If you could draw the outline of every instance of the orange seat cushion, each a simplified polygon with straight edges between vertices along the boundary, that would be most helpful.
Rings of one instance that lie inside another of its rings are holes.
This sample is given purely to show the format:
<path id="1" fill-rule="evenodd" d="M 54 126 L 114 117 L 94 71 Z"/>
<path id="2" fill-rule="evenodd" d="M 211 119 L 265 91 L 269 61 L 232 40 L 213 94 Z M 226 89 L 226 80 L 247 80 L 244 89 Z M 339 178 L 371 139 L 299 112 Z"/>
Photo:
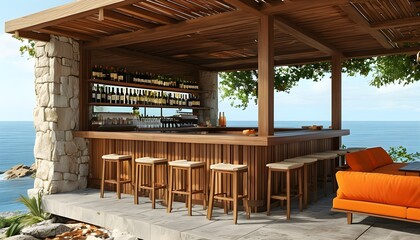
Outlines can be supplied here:
<path id="1" fill-rule="evenodd" d="M 407 219 L 420 221 L 420 209 L 416 208 L 408 208 L 407 211 Z"/>
<path id="2" fill-rule="evenodd" d="M 376 148 L 370 148 L 366 150 L 370 156 L 371 159 L 375 167 L 376 168 L 384 166 L 393 163 L 393 160 L 389 155 L 383 148 L 379 147 L 374 147 Z"/>
<path id="3" fill-rule="evenodd" d="M 350 166 L 351 170 L 355 171 L 366 172 L 370 172 L 376 168 L 367 150 L 364 150 L 360 151 L 346 154 L 346 161 L 349 166 Z"/>
<path id="4" fill-rule="evenodd" d="M 337 197 L 333 199 L 333 208 L 351 211 L 368 213 L 372 214 L 381 215 L 399 218 L 407 218 L 407 208 L 405 207 L 385 204 L 379 203 L 368 202 L 353 200 L 341 199 Z"/>
<path id="5" fill-rule="evenodd" d="M 337 181 L 339 188 L 337 192 L 337 198 L 342 199 L 353 200 L 394 205 L 407 207 L 420 208 L 420 178 L 413 176 L 402 176 L 377 173 L 368 173 L 348 171 L 339 171 L 336 175 Z"/>
<path id="6" fill-rule="evenodd" d="M 402 171 L 399 171 L 400 168 L 405 166 L 408 164 L 404 163 L 394 163 L 386 165 L 385 165 L 381 167 L 375 169 L 371 172 L 378 173 L 388 174 L 399 175 L 410 175 L 405 173 L 407 172 Z"/>

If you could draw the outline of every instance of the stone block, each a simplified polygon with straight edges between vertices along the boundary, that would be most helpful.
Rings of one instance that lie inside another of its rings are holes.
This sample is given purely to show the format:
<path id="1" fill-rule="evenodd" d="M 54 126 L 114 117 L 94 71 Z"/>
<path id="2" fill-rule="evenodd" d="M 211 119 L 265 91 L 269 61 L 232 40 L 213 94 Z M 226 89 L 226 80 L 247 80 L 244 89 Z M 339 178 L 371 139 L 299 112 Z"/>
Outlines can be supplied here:
<path id="1" fill-rule="evenodd" d="M 57 122 L 58 120 L 58 115 L 56 111 L 56 109 L 52 108 L 46 108 L 45 111 L 45 120 L 49 122 Z"/>
<path id="2" fill-rule="evenodd" d="M 38 68 L 43 67 L 49 67 L 50 65 L 50 60 L 47 56 L 43 55 L 45 56 L 42 56 L 36 59 L 35 66 L 36 67 Z"/>
<path id="3" fill-rule="evenodd" d="M 44 112 L 45 108 L 43 107 L 38 107 L 34 108 L 33 114 L 34 122 L 34 126 L 36 126 L 44 122 L 45 120 L 44 116 Z"/>
<path id="4" fill-rule="evenodd" d="M 38 189 L 42 189 L 43 187 L 43 180 L 39 179 L 40 178 L 35 178 L 34 183 L 34 188 Z"/>
<path id="5" fill-rule="evenodd" d="M 37 132 L 41 132 L 46 133 L 49 129 L 49 123 L 47 122 L 43 122 L 41 123 L 40 123 L 36 125 L 35 124 L 35 129 Z"/>
<path id="6" fill-rule="evenodd" d="M 51 95 L 50 100 L 48 106 L 55 108 L 53 107 L 62 108 L 69 107 L 69 100 L 66 96 L 58 95 Z"/>
<path id="7" fill-rule="evenodd" d="M 89 156 L 85 156 L 87 155 L 81 157 L 81 163 L 88 163 L 89 161 Z"/>
<path id="8" fill-rule="evenodd" d="M 71 75 L 75 76 L 79 76 L 79 62 L 77 61 L 73 61 L 71 69 Z"/>
<path id="9" fill-rule="evenodd" d="M 36 177 L 43 180 L 47 180 L 51 179 L 53 174 L 52 175 L 54 168 L 53 170 L 54 163 L 49 161 L 47 161 L 43 160 L 45 161 L 40 161 L 36 172 Z"/>
<path id="10" fill-rule="evenodd" d="M 59 116 L 57 124 L 58 124 L 57 129 L 63 131 L 67 131 L 72 129 L 71 126 L 71 120 L 74 116 L 73 117 L 74 112 L 72 109 L 68 108 L 60 108 L 58 109 L 57 110 L 58 116 Z"/>
<path id="11" fill-rule="evenodd" d="M 57 141 L 55 144 L 55 151 L 59 156 L 63 156 L 66 155 L 65 151 L 64 142 L 60 141 Z"/>
<path id="12" fill-rule="evenodd" d="M 37 132 L 35 141 L 34 152 L 34 157 L 38 159 L 51 160 L 51 153 L 53 149 L 52 141 L 51 140 L 50 135 L 49 133 Z"/>
<path id="13" fill-rule="evenodd" d="M 39 78 L 43 76 L 48 74 L 49 72 L 49 68 L 47 67 L 36 67 L 35 70 L 35 77 L 38 78 Z"/>
<path id="14" fill-rule="evenodd" d="M 51 180 L 56 181 L 63 180 L 63 173 L 59 172 L 54 172 L 54 173 Z"/>
<path id="15" fill-rule="evenodd" d="M 73 136 L 72 131 L 65 131 L 65 140 L 68 141 L 72 141 L 73 140 Z"/>
<path id="16" fill-rule="evenodd" d="M 46 42 L 40 41 L 35 41 L 35 47 L 44 47 L 46 44 Z"/>
<path id="17" fill-rule="evenodd" d="M 87 143 L 85 139 L 81 138 L 74 138 L 74 140 L 78 148 L 78 149 L 83 151 L 83 150 L 87 149 Z"/>
<path id="18" fill-rule="evenodd" d="M 75 181 L 79 180 L 78 179 L 78 176 L 75 174 L 69 173 L 65 173 L 63 174 L 64 180 Z"/>
<path id="19" fill-rule="evenodd" d="M 69 166 L 69 173 L 73 173 L 77 174 L 79 170 L 79 163 L 78 165 L 76 157 L 73 156 Z"/>
<path id="20" fill-rule="evenodd" d="M 77 153 L 77 147 L 75 143 L 71 141 L 72 142 L 65 142 L 65 151 L 67 155 L 72 155 L 76 153 Z"/>
<path id="21" fill-rule="evenodd" d="M 60 89 L 61 91 L 61 84 L 59 83 L 52 82 L 54 83 L 50 83 L 48 84 L 49 88 L 49 92 L 50 94 L 59 95 L 61 94 Z"/>
<path id="22" fill-rule="evenodd" d="M 46 45 L 42 46 L 35 46 L 35 57 L 39 58 L 40 57 L 44 56 L 45 54 L 45 50 L 44 46 Z"/>
<path id="23" fill-rule="evenodd" d="M 70 169 L 70 165 L 73 160 L 71 157 L 67 156 L 61 156 L 59 162 L 55 164 L 54 168 L 56 173 L 57 172 L 68 173 Z"/>
<path id="24" fill-rule="evenodd" d="M 49 90 L 48 88 L 48 84 L 44 84 L 46 83 L 42 84 L 36 84 L 36 87 L 37 101 L 38 99 L 37 103 L 39 107 L 47 107 L 50 100 Z"/>
<path id="25" fill-rule="evenodd" d="M 79 167 L 79 176 L 82 177 L 87 177 L 89 173 L 89 165 L 87 164 L 80 164 Z"/>
<path id="26" fill-rule="evenodd" d="M 73 63 L 73 60 L 66 58 L 62 58 L 62 65 L 65 66 L 71 67 Z"/>
<path id="27" fill-rule="evenodd" d="M 78 98 L 79 94 L 79 78 L 74 76 L 70 76 L 69 79 L 69 84 L 73 86 L 73 97 Z"/>
<path id="28" fill-rule="evenodd" d="M 79 189 L 83 189 L 87 188 L 87 177 L 80 177 L 79 175 L 79 179 L 78 181 L 79 185 Z"/>
<path id="29" fill-rule="evenodd" d="M 51 223 L 53 224 L 48 224 L 42 225 L 38 224 L 23 228 L 21 231 L 24 235 L 29 235 L 39 239 L 43 239 L 56 236 L 69 231 L 71 230 L 71 228 L 61 223 Z"/>
<path id="30" fill-rule="evenodd" d="M 54 131 L 58 130 L 57 129 L 57 123 L 53 122 L 49 122 L 49 130 Z"/>
<path id="31" fill-rule="evenodd" d="M 65 43 L 69 42 L 70 39 L 66 37 L 58 36 L 59 41 L 63 42 L 67 42 Z"/>
<path id="32" fill-rule="evenodd" d="M 70 107 L 75 110 L 78 110 L 79 106 L 79 99 L 77 98 L 74 98 L 70 99 Z"/>
<path id="33" fill-rule="evenodd" d="M 72 45 L 67 42 L 58 41 L 55 39 L 51 39 L 51 41 L 50 42 L 46 44 L 45 49 L 46 52 L 48 57 L 57 57 L 72 58 L 73 56 L 73 49 Z"/>

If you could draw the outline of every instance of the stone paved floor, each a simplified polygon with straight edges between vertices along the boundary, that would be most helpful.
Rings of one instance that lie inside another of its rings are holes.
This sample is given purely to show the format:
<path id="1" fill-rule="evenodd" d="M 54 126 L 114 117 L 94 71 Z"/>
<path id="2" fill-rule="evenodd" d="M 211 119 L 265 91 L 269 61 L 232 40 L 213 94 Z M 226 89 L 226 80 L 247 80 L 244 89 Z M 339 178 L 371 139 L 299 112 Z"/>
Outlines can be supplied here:
<path id="1" fill-rule="evenodd" d="M 244 214 L 240 214 L 237 225 L 233 225 L 232 214 L 224 215 L 222 209 L 215 209 L 214 218 L 211 222 L 205 218 L 206 213 L 201 206 L 194 206 L 193 216 L 189 217 L 183 203 L 175 203 L 173 213 L 167 214 L 164 206 L 157 204 L 157 209 L 153 210 L 148 198 L 140 198 L 140 205 L 134 205 L 132 195 L 123 195 L 122 200 L 116 200 L 114 193 L 106 193 L 105 198 L 100 199 L 98 189 L 85 189 L 77 192 L 51 195 L 44 198 L 45 210 L 55 214 L 112 229 L 117 229 L 130 232 L 142 239 L 162 240 L 167 239 L 186 239 L 190 240 L 199 239 L 237 239 L 242 240 L 273 239 L 361 239 L 366 240 L 377 239 L 400 240 L 420 239 L 420 225 L 414 223 L 354 215 L 354 224 L 350 225 L 346 224 L 346 214 L 330 212 L 332 196 L 321 199 L 315 204 L 311 205 L 304 212 L 299 212 L 297 208 L 293 208 L 291 220 L 287 221 L 285 217 L 285 210 L 278 208 L 273 209 L 271 216 L 267 217 L 264 213 L 253 213 L 248 221 Z"/>

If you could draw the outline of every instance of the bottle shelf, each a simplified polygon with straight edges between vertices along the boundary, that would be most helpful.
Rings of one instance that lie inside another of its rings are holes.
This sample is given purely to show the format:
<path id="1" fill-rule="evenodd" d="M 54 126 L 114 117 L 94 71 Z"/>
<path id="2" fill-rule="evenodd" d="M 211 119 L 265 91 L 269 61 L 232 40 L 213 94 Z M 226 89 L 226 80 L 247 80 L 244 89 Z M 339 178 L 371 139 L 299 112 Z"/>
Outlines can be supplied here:
<path id="1" fill-rule="evenodd" d="M 135 83 L 120 82 L 108 80 L 90 79 L 87 82 L 92 83 L 108 85 L 124 87 L 138 88 L 152 90 L 156 90 L 173 92 L 186 93 L 204 93 L 207 91 L 198 90 L 186 89 L 170 87 L 161 86 Z"/>
<path id="2" fill-rule="evenodd" d="M 107 106 L 126 107 L 135 107 L 154 108 L 165 108 L 184 109 L 203 110 L 208 110 L 211 108 L 207 107 L 198 107 L 180 106 L 161 105 L 155 105 L 137 104 L 123 104 L 107 103 L 91 102 L 87 104 L 91 106 Z"/>

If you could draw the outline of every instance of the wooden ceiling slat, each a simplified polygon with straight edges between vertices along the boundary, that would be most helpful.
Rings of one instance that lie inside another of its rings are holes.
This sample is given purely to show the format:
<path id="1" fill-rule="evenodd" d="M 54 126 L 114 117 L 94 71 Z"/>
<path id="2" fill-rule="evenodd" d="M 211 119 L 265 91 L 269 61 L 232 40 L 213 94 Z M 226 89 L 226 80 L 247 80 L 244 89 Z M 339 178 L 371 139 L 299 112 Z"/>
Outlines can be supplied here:
<path id="1" fill-rule="evenodd" d="M 127 45 L 144 42 L 173 37 L 174 36 L 178 36 L 187 35 L 191 33 L 232 26 L 237 26 L 255 19 L 255 18 L 248 16 L 242 12 L 230 12 L 228 13 L 220 14 L 216 16 L 209 16 L 182 22 L 181 23 L 164 26 L 148 30 L 143 30 L 130 33 L 120 34 L 103 38 L 95 42 L 87 43 L 85 47 L 92 48 L 106 48 Z M 207 24 L 212 21 L 212 25 Z"/>
<path id="2" fill-rule="evenodd" d="M 89 16 L 96 13 L 99 8 L 109 8 L 111 9 L 116 7 L 123 6 L 142 1 L 143 0 L 103 0 L 99 1 L 95 0 L 84 0 L 82 1 L 74 2 L 64 5 L 46 10 L 29 16 L 6 22 L 5 31 L 11 33 L 17 30 L 30 28 L 31 29 L 38 29 L 67 22 L 77 18 Z"/>
<path id="3" fill-rule="evenodd" d="M 178 22 L 178 20 L 162 15 L 146 10 L 136 6 L 130 5 L 131 6 L 126 6 L 122 8 L 117 9 L 121 11 L 140 18 L 147 19 L 147 20 L 161 24 L 173 24 Z"/>
<path id="4" fill-rule="evenodd" d="M 75 33 L 75 32 L 62 29 L 61 29 L 58 27 L 47 27 L 40 30 L 44 33 L 50 34 L 58 36 L 62 36 L 74 38 L 78 40 L 89 41 L 93 41 L 98 39 L 89 35 L 79 33 Z"/>
<path id="5" fill-rule="evenodd" d="M 110 19 L 117 22 L 128 25 L 141 28 L 146 29 L 152 28 L 157 26 L 157 25 L 152 23 L 146 22 L 136 18 L 130 17 L 121 13 L 111 10 L 105 10 L 104 14 L 106 19 Z"/>
<path id="6" fill-rule="evenodd" d="M 383 21 L 375 23 L 371 23 L 370 26 L 371 28 L 376 29 L 382 29 L 389 28 L 402 27 L 416 25 L 420 25 L 420 16 L 416 16 L 414 17 L 410 17 L 399 19 L 390 20 L 386 21 Z"/>

